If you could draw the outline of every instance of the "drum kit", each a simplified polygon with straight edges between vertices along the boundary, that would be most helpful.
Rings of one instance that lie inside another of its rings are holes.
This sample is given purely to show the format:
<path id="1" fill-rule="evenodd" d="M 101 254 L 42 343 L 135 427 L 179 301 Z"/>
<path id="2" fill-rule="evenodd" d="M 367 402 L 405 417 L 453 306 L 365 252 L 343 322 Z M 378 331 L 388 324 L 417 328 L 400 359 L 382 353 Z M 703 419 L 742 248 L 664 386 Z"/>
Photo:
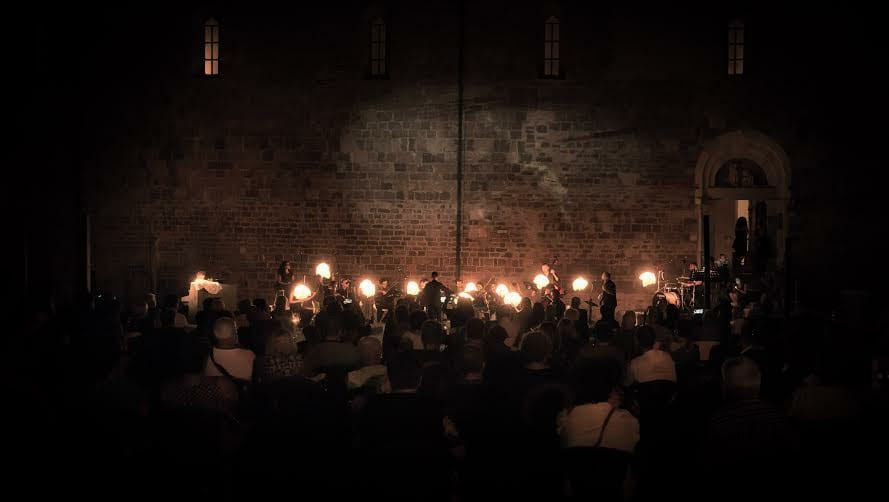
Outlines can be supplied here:
<path id="1" fill-rule="evenodd" d="M 662 287 L 656 292 L 652 300 L 652 305 L 655 306 L 662 303 L 673 305 L 681 310 L 686 309 L 693 309 L 697 306 L 698 288 L 703 287 L 703 281 L 695 277 L 681 276 L 675 278 L 673 282 L 664 282 Z"/>

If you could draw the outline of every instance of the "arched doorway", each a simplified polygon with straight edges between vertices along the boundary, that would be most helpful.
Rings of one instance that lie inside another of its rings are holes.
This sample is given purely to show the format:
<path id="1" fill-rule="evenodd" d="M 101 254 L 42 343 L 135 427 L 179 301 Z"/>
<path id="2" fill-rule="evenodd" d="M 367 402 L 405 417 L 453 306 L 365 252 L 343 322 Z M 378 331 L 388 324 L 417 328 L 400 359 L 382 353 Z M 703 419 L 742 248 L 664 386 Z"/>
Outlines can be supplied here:
<path id="1" fill-rule="evenodd" d="M 698 256 L 704 259 L 703 216 L 708 214 L 710 222 L 710 255 L 716 257 L 724 254 L 730 259 L 735 235 L 735 223 L 741 215 L 748 220 L 749 231 L 748 246 L 766 245 L 769 261 L 757 264 L 765 271 L 783 267 L 786 236 L 788 228 L 788 208 L 790 200 L 790 162 L 784 150 L 769 137 L 756 131 L 740 130 L 721 135 L 706 143 L 698 158 L 695 174 L 695 197 L 699 229 Z"/>

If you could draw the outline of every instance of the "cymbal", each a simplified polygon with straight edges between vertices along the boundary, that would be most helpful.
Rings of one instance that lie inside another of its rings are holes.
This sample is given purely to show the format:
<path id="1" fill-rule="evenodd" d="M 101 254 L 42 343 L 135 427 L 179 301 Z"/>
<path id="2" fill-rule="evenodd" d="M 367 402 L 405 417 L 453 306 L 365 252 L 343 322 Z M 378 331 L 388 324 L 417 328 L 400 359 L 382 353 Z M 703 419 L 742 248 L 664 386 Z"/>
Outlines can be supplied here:
<path id="1" fill-rule="evenodd" d="M 676 280 L 679 282 L 687 282 L 691 280 L 691 278 L 690 277 L 682 276 L 681 277 L 677 277 Z"/>

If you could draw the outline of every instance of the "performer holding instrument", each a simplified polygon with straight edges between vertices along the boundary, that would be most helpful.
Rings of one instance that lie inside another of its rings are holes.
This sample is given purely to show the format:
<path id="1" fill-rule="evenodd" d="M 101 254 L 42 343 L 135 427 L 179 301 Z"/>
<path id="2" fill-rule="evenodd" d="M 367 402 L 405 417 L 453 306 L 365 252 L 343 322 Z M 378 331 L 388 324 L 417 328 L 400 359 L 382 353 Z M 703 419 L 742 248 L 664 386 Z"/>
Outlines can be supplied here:
<path id="1" fill-rule="evenodd" d="M 394 310 L 397 298 L 401 296 L 397 288 L 390 287 L 389 280 L 384 278 L 380 282 L 376 292 L 375 303 L 377 312 L 376 317 L 378 322 L 384 322 Z"/>
<path id="2" fill-rule="evenodd" d="M 603 320 L 615 321 L 614 315 L 617 304 L 616 289 L 615 283 L 611 280 L 611 276 L 610 272 L 603 272 L 601 276 L 602 284 L 601 288 L 602 290 L 598 297 L 600 306 L 600 312 Z"/>
<path id="3" fill-rule="evenodd" d="M 555 267 L 558 263 L 558 258 L 556 255 L 550 263 L 543 263 L 541 266 L 541 274 L 545 276 L 549 280 L 550 286 L 561 294 L 563 293 L 560 283 L 560 279 L 556 272 Z"/>

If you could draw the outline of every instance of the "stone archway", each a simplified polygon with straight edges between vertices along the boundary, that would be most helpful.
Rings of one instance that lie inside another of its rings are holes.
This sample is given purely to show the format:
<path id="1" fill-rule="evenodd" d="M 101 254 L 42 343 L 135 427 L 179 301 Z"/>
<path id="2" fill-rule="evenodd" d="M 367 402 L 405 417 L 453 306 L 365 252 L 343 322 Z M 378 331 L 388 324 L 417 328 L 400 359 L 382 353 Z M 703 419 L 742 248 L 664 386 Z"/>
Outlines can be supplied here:
<path id="1" fill-rule="evenodd" d="M 772 226 L 770 233 L 773 239 L 774 265 L 781 268 L 784 261 L 785 243 L 789 225 L 788 214 L 790 199 L 790 161 L 783 148 L 766 135 L 754 130 L 739 130 L 723 134 L 705 143 L 698 158 L 695 171 L 695 198 L 698 221 L 699 236 L 703 235 L 703 215 L 710 214 L 720 205 L 732 201 L 762 201 L 769 209 L 768 220 Z M 722 180 L 723 167 L 734 161 L 749 162 L 762 170 L 756 175 L 766 178 L 761 182 L 727 186 Z M 703 257 L 703 238 L 698 238 L 698 256 Z"/>

